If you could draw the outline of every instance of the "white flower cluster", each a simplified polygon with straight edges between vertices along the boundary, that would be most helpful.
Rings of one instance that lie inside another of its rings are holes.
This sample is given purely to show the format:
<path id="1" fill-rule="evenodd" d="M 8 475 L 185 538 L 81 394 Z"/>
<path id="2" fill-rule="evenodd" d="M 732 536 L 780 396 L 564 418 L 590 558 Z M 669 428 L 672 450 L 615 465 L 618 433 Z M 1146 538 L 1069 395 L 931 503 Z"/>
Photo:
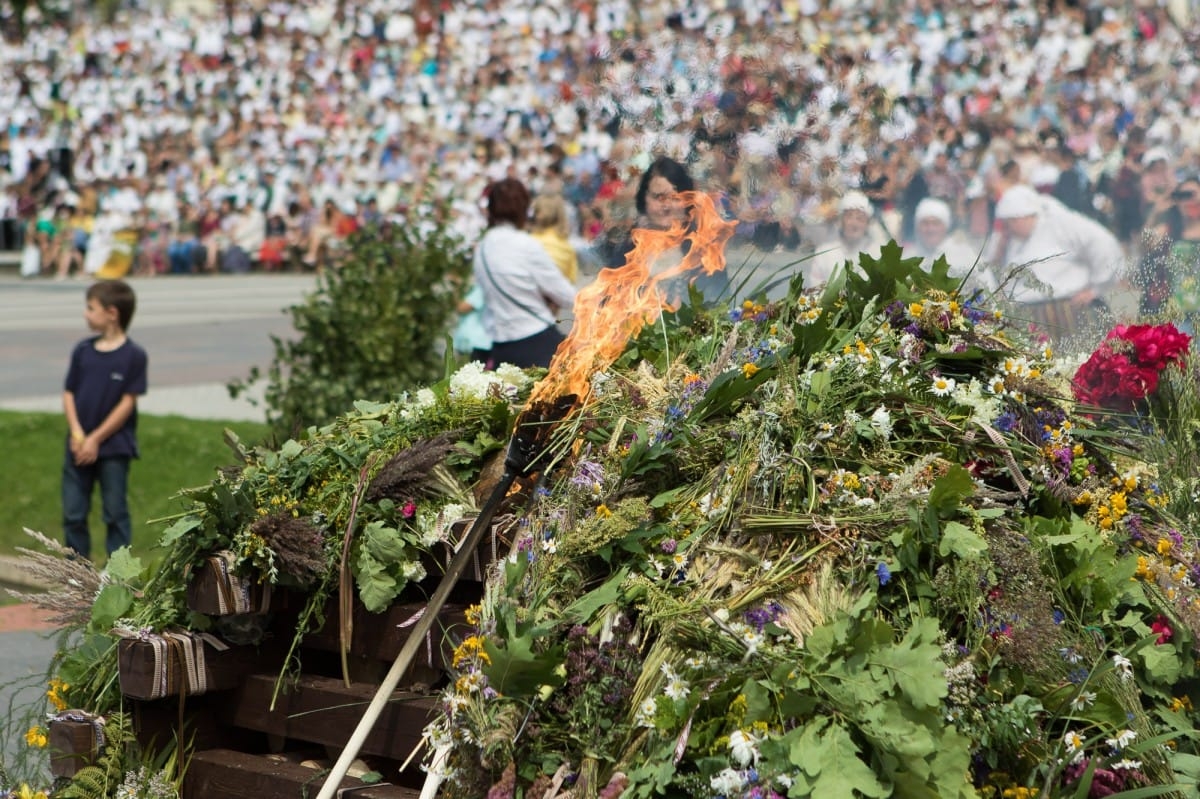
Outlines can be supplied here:
<path id="1" fill-rule="evenodd" d="M 758 746 L 761 739 L 750 732 L 739 729 L 732 732 L 729 737 L 729 745 L 730 755 L 733 761 L 743 768 L 753 764 L 757 764 L 761 754 Z"/>
<path id="2" fill-rule="evenodd" d="M 463 366 L 450 378 L 449 384 L 450 396 L 464 398 L 483 399 L 493 394 L 497 388 L 502 396 L 512 399 L 532 382 L 522 369 L 509 364 L 502 364 L 493 371 L 487 371 L 482 363 L 473 361 Z"/>
<path id="3" fill-rule="evenodd" d="M 892 434 L 893 424 L 889 410 L 881 404 L 872 414 L 870 418 L 870 424 L 875 433 L 885 442 L 889 441 Z"/>
<path id="4" fill-rule="evenodd" d="M 972 378 L 969 382 L 957 385 L 953 392 L 952 399 L 957 403 L 971 409 L 971 421 L 983 424 L 992 424 L 998 416 L 1003 412 L 1004 406 L 1000 396 L 986 391 L 984 386 L 978 379 Z"/>
<path id="5" fill-rule="evenodd" d="M 748 784 L 748 780 L 744 773 L 731 768 L 726 768 L 711 778 L 710 785 L 716 794 L 728 797 L 738 795 Z"/>
<path id="6" fill-rule="evenodd" d="M 416 526 L 421 534 L 421 545 L 427 548 L 446 540 L 453 524 L 466 516 L 467 512 L 466 506 L 459 503 L 448 503 L 439 510 L 435 511 L 423 508 L 417 511 Z"/>

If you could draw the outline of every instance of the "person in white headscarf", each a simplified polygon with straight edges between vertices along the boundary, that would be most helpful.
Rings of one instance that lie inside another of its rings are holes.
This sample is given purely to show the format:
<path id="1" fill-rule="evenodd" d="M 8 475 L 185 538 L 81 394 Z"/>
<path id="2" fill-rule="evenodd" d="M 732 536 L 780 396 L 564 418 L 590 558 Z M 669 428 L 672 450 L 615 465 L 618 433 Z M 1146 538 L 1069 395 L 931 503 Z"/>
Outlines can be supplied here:
<path id="1" fill-rule="evenodd" d="M 955 277 L 963 278 L 973 273 L 981 254 L 979 249 L 969 243 L 959 230 L 954 229 L 951 209 L 946 202 L 938 198 L 926 197 L 919 202 L 914 213 L 915 239 L 905 251 L 905 255 L 920 256 L 924 261 L 923 266 L 928 270 L 939 257 L 944 255 L 950 267 L 949 274 Z"/>
<path id="2" fill-rule="evenodd" d="M 1002 289 L 1019 307 L 1020 312 L 1044 333 L 1059 337 L 1075 332 L 1103 309 L 1108 295 L 1122 280 L 1124 253 L 1116 237 L 1096 221 L 1025 185 L 1019 184 L 1007 189 L 996 205 L 996 216 L 1001 229 L 988 258 L 996 268 Z"/>
<path id="3" fill-rule="evenodd" d="M 857 270 L 859 254 L 864 252 L 877 257 L 880 246 L 887 241 L 887 237 L 874 217 L 873 208 L 867 196 L 860 191 L 855 190 L 847 192 L 840 200 L 837 233 L 835 238 L 814 248 L 816 253 L 808 262 L 809 275 L 806 285 L 814 286 L 828 282 L 847 261 Z"/>

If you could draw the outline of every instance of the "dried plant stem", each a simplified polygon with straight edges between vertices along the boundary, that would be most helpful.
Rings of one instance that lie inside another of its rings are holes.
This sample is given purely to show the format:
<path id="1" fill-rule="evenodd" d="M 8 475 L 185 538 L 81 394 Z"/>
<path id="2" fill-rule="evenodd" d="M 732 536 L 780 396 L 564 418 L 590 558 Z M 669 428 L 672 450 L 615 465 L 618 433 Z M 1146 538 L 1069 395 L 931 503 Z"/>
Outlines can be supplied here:
<path id="1" fill-rule="evenodd" d="M 30 575 L 36 583 L 46 586 L 46 590 L 39 592 L 7 591 L 11 596 L 49 612 L 51 622 L 66 627 L 83 627 L 91 619 L 92 605 L 104 580 L 90 560 L 79 556 L 70 549 L 38 532 L 25 527 L 23 531 L 49 552 L 17 547 L 24 572 Z"/>

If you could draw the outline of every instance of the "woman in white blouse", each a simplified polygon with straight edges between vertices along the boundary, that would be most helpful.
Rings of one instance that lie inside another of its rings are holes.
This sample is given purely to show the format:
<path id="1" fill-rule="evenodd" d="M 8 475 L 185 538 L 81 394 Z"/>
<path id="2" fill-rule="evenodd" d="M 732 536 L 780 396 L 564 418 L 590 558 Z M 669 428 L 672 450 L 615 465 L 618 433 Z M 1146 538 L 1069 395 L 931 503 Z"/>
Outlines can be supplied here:
<path id="1" fill-rule="evenodd" d="M 484 325 L 493 340 L 492 358 L 495 363 L 509 363 L 520 367 L 547 366 L 563 337 L 557 326 L 558 315 L 573 304 L 576 291 L 538 241 L 524 231 L 531 199 L 529 191 L 519 180 L 509 178 L 492 183 L 487 192 L 488 227 L 474 252 L 474 278 L 484 294 Z"/>

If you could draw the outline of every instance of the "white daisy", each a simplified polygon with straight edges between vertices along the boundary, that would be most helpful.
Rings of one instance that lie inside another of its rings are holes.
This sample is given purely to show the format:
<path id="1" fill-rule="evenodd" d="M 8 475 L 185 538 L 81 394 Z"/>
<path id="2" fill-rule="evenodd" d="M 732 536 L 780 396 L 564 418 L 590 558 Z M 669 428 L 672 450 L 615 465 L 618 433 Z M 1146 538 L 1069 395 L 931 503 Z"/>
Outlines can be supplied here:
<path id="1" fill-rule="evenodd" d="M 937 396 L 942 397 L 950 395 L 955 389 L 956 385 L 956 381 L 952 378 L 941 376 L 935 376 L 932 381 L 931 386 L 932 392 Z"/>
<path id="2" fill-rule="evenodd" d="M 1071 700 L 1070 707 L 1075 711 L 1082 711 L 1093 704 L 1097 696 L 1096 692 L 1084 691 Z"/>
<path id="3" fill-rule="evenodd" d="M 690 691 L 687 682 L 677 677 L 670 679 L 664 689 L 664 694 L 669 698 L 676 701 L 686 698 Z"/>
<path id="4" fill-rule="evenodd" d="M 1116 738 L 1106 739 L 1106 743 L 1112 748 L 1118 750 L 1122 750 L 1135 740 L 1136 736 L 1136 732 L 1125 728 Z"/>

